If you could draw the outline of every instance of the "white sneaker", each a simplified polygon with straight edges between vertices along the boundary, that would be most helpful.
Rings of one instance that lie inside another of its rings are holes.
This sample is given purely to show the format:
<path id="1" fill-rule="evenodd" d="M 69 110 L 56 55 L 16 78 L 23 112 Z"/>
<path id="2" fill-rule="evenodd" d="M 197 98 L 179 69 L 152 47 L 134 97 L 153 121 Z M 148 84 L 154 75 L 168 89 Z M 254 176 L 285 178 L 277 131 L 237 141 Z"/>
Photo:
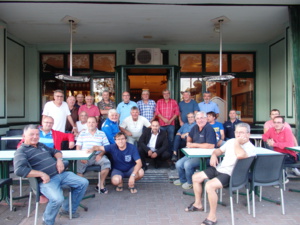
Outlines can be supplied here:
<path id="1" fill-rule="evenodd" d="M 192 189 L 193 187 L 193 185 L 192 184 L 188 184 L 187 182 L 183 184 L 182 187 L 184 189 Z"/>
<path id="2" fill-rule="evenodd" d="M 294 172 L 296 176 L 300 176 L 300 172 L 298 168 L 292 168 L 293 173 Z"/>
<path id="3" fill-rule="evenodd" d="M 178 186 L 183 184 L 179 181 L 181 180 L 179 179 L 175 180 L 173 183 L 174 185 L 178 185 Z"/>

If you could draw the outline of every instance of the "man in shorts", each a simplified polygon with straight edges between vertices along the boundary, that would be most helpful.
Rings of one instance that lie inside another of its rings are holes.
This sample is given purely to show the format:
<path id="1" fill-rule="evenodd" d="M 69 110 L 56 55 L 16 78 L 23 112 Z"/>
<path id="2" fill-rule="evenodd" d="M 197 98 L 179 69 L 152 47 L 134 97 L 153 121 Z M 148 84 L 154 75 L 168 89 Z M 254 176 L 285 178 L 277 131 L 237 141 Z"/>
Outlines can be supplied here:
<path id="1" fill-rule="evenodd" d="M 120 132 L 115 135 L 115 144 L 108 145 L 104 146 L 95 146 L 91 149 L 86 150 L 89 152 L 96 151 L 103 151 L 99 155 L 101 158 L 106 152 L 111 154 L 112 160 L 112 164 L 113 166 L 111 174 L 111 180 L 112 184 L 116 186 L 116 191 L 123 191 L 123 178 L 128 178 L 128 185 L 129 191 L 133 194 L 137 193 L 137 190 L 135 186 L 135 181 L 140 180 L 144 175 L 144 170 L 140 167 L 142 167 L 142 163 L 137 149 L 134 145 L 126 142 L 127 140 L 126 135 L 122 132 Z"/>
<path id="2" fill-rule="evenodd" d="M 202 223 L 202 225 L 213 225 L 217 223 L 217 219 L 216 214 L 218 198 L 216 191 L 218 189 L 225 187 L 229 185 L 230 177 L 231 175 L 237 160 L 253 156 L 255 155 L 255 148 L 253 144 L 249 141 L 250 133 L 250 126 L 245 123 L 240 123 L 236 125 L 235 134 L 235 138 L 231 139 L 218 149 L 214 150 L 211 156 L 210 163 L 211 167 L 205 170 L 194 174 L 192 178 L 193 182 L 193 187 L 195 195 L 195 202 L 191 204 L 184 210 L 187 212 L 199 211 L 203 211 L 203 208 L 201 200 L 202 192 L 202 184 L 205 179 L 210 179 L 206 184 L 206 190 L 208 195 L 208 199 L 210 207 L 210 211 L 206 219 Z M 222 155 L 224 153 L 224 157 L 222 163 L 218 165 L 218 157 Z"/>

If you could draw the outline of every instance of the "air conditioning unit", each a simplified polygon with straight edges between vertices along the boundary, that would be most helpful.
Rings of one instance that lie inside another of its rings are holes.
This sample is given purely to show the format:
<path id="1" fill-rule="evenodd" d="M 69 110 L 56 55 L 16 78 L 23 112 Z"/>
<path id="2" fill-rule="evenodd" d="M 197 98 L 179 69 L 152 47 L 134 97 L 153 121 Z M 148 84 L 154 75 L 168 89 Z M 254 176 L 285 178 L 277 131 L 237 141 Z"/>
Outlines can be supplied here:
<path id="1" fill-rule="evenodd" d="M 162 65 L 162 59 L 163 59 L 161 51 L 159 48 L 137 48 L 135 51 L 135 65 Z"/>

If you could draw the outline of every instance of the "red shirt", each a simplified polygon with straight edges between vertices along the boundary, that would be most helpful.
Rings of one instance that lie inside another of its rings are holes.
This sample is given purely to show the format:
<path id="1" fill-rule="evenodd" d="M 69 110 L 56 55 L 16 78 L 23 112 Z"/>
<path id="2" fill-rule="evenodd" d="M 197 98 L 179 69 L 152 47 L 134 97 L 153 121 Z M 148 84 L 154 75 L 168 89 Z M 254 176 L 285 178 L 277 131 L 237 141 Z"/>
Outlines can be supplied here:
<path id="1" fill-rule="evenodd" d="M 275 142 L 273 147 L 275 151 L 282 153 L 289 154 L 295 157 L 296 161 L 297 159 L 297 157 L 296 152 L 290 150 L 284 149 L 287 147 L 293 147 L 294 145 L 294 137 L 292 131 L 289 129 L 284 127 L 279 133 L 276 131 L 274 127 L 271 127 L 264 135 L 263 133 L 262 139 L 265 141 L 267 141 L 267 139 L 273 139 L 274 141 Z"/>
<path id="2" fill-rule="evenodd" d="M 89 106 L 91 107 L 89 109 L 86 104 L 81 106 L 80 107 L 78 111 L 78 115 L 83 111 L 85 111 L 88 115 L 89 117 L 96 116 L 94 117 L 99 116 L 100 116 L 100 112 L 97 106 L 93 105 Z"/>
<path id="3" fill-rule="evenodd" d="M 165 118 L 169 120 L 175 115 L 179 116 L 179 108 L 177 102 L 173 99 L 169 99 L 168 103 L 167 101 L 166 103 L 165 99 L 160 99 L 159 101 L 158 99 L 156 106 L 156 110 L 155 114 L 158 115 L 160 114 L 161 115 Z M 175 120 L 173 120 L 171 124 L 166 124 L 163 120 L 159 118 L 159 122 L 160 126 L 175 125 Z"/>

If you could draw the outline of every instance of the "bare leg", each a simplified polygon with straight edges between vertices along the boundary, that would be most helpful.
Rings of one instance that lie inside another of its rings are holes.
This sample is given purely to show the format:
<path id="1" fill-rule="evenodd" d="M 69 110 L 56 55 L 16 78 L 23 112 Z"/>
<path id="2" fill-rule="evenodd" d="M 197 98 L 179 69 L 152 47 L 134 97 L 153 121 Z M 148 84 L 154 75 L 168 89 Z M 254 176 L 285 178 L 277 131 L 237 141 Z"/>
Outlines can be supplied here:
<path id="1" fill-rule="evenodd" d="M 117 188 L 116 190 L 119 191 L 123 191 L 123 181 L 121 176 L 119 175 L 114 175 L 111 179 L 112 184 L 118 187 Z"/>
<path id="2" fill-rule="evenodd" d="M 108 168 L 103 170 L 100 172 L 100 181 L 97 182 L 99 182 L 98 184 L 98 188 L 99 186 L 101 190 L 102 189 L 104 188 L 104 183 L 107 176 L 109 172 L 109 169 Z"/>

